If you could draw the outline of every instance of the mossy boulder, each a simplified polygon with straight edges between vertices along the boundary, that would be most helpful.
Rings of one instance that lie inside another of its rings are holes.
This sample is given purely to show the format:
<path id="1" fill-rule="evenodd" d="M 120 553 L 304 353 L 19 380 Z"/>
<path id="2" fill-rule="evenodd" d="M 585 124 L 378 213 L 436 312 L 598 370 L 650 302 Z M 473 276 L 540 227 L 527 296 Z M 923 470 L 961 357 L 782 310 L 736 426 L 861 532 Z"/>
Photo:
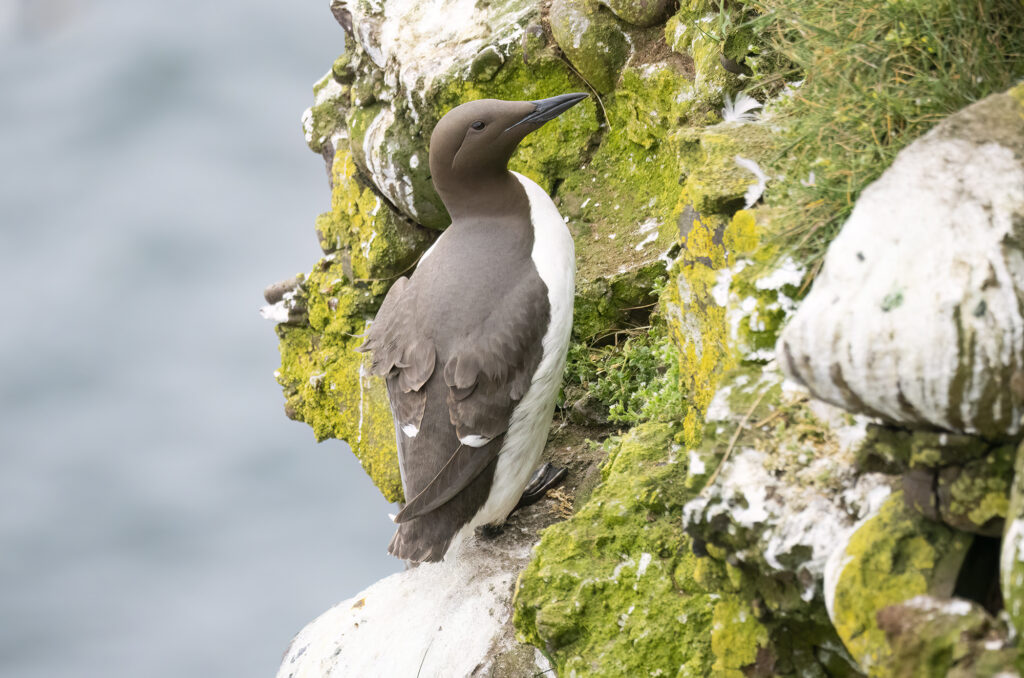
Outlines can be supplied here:
<path id="1" fill-rule="evenodd" d="M 978 604 L 962 599 L 943 599 L 921 594 L 905 602 L 884 608 L 877 615 L 879 628 L 884 631 L 891 653 L 875 673 L 896 678 L 927 678 L 942 676 L 948 678 L 1015 678 L 1019 675 L 1014 668 L 1017 652 L 1008 641 L 1005 625 L 997 621 Z"/>
<path id="2" fill-rule="evenodd" d="M 825 581 L 825 592 L 831 618 L 841 639 L 861 668 L 870 675 L 887 675 L 880 670 L 893 656 L 885 633 L 878 625 L 878 613 L 887 607 L 905 602 L 916 596 L 926 594 L 944 599 L 951 595 L 961 565 L 971 542 L 971 537 L 925 519 L 906 507 L 902 494 L 898 491 L 884 503 L 876 515 L 864 522 L 830 558 Z"/>
<path id="3" fill-rule="evenodd" d="M 994 444 L 970 435 L 901 429 L 871 424 L 857 452 L 858 464 L 863 468 L 901 474 L 907 504 L 922 515 L 960 530 L 987 536 L 998 536 L 1002 534 L 1009 501 L 1015 446 Z"/>
<path id="4" fill-rule="evenodd" d="M 630 43 L 616 17 L 596 0 L 553 0 L 549 10 L 548 19 L 552 34 L 556 42 L 584 79 L 600 92 L 610 92 L 615 86 L 621 69 L 630 55 Z"/>
<path id="5" fill-rule="evenodd" d="M 651 26 L 659 22 L 664 16 L 669 5 L 668 0 L 598 0 L 607 7 L 620 19 L 632 25 L 643 27 Z"/>

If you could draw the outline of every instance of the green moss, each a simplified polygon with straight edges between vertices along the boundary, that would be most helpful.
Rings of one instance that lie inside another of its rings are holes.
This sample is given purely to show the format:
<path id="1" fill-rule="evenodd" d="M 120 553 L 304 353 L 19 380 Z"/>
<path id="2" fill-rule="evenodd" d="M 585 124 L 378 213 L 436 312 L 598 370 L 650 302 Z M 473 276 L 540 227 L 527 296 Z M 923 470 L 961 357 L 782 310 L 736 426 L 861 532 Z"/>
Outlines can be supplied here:
<path id="1" fill-rule="evenodd" d="M 516 630 L 525 640 L 544 650 L 562 675 L 615 676 L 649 674 L 660 670 L 664 675 L 706 676 L 711 666 L 710 629 L 714 600 L 693 581 L 691 574 L 697 563 L 677 518 L 687 494 L 685 465 L 670 451 L 673 431 L 670 426 L 647 424 L 628 433 L 603 469 L 604 482 L 598 486 L 585 506 L 570 520 L 546 529 L 532 562 L 520 577 L 514 604 Z"/>
<path id="2" fill-rule="evenodd" d="M 724 678 L 744 678 L 747 674 L 742 669 L 756 663 L 758 650 L 766 648 L 769 642 L 767 629 L 758 621 L 746 601 L 738 599 L 727 599 L 715 606 L 711 635 L 712 650 L 716 658 L 712 670 L 716 676 Z"/>
<path id="3" fill-rule="evenodd" d="M 338 82 L 333 78 L 333 74 L 329 72 L 314 85 L 315 102 L 305 117 L 304 123 L 307 140 L 310 149 L 317 153 L 321 152 L 325 143 L 340 129 L 344 126 L 344 108 L 347 102 L 349 94 L 348 86 Z"/>
<path id="4" fill-rule="evenodd" d="M 375 302 L 368 292 L 358 290 L 345 284 L 339 264 L 326 260 L 303 282 L 302 292 L 309 316 L 309 326 L 278 325 L 282 363 L 276 375 L 286 397 L 286 407 L 293 418 L 310 425 L 318 441 L 333 437 L 346 441 L 376 485 L 389 501 L 401 501 L 402 493 L 395 446 L 394 427 L 384 385 L 380 378 L 368 376 L 365 363 L 368 358 L 354 350 L 362 341 L 363 322 L 360 318 Z"/>
<path id="5" fill-rule="evenodd" d="M 757 183 L 757 177 L 737 162 L 737 157 L 753 160 L 766 169 L 765 161 L 774 151 L 774 132 L 767 127 L 756 124 L 723 123 L 709 128 L 688 130 L 683 134 L 684 148 L 683 159 L 687 172 L 685 188 L 689 205 L 700 214 L 715 213 L 730 215 L 744 206 L 742 200 L 749 186 Z"/>
<path id="6" fill-rule="evenodd" d="M 832 615 L 836 630 L 853 657 L 863 669 L 874 675 L 875 668 L 888 661 L 891 651 L 884 632 L 878 627 L 877 613 L 887 606 L 900 603 L 918 595 L 929 593 L 941 597 L 950 595 L 960 565 L 971 542 L 971 537 L 923 519 L 905 508 L 902 492 L 893 495 L 884 503 L 879 513 L 858 528 L 846 545 L 841 568 L 835 587 Z"/>
<path id="7" fill-rule="evenodd" d="M 676 64 L 663 63 L 645 67 L 630 67 L 623 73 L 621 86 L 603 101 L 610 129 L 601 137 L 601 144 L 585 164 L 567 176 L 558 191 L 560 207 L 569 220 L 577 246 L 577 263 L 581 280 L 609 279 L 611 285 L 629 289 L 613 290 L 621 295 L 651 277 L 643 270 L 656 264 L 662 270 L 657 258 L 668 251 L 676 239 L 673 216 L 681 174 L 679 148 L 674 136 L 679 121 L 687 109 L 686 103 L 677 101 L 678 93 L 689 86 L 689 75 Z M 614 281 L 618 276 L 625 276 L 620 284 Z"/>
<path id="8" fill-rule="evenodd" d="M 322 249 L 328 253 L 342 250 L 349 259 L 351 268 L 350 278 L 357 282 L 369 283 L 374 294 L 383 294 L 394 277 L 407 271 L 419 255 L 431 244 L 431 236 L 428 231 L 412 224 L 394 213 L 376 192 L 367 187 L 359 177 L 351 155 L 345 146 L 339 146 L 332 167 L 333 186 L 331 204 L 332 210 L 317 218 L 317 231 Z"/>

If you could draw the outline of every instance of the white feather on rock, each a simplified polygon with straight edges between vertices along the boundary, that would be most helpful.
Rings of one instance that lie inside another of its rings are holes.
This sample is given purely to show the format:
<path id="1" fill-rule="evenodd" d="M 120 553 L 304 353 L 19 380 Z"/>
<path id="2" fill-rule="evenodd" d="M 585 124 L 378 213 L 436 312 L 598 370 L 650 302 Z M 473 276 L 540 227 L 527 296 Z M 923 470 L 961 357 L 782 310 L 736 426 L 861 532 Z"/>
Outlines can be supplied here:
<path id="1" fill-rule="evenodd" d="M 735 122 L 744 123 L 756 121 L 754 111 L 763 106 L 757 100 L 743 92 L 739 92 L 734 98 L 727 94 L 724 96 L 724 106 L 721 111 L 723 122 Z"/>

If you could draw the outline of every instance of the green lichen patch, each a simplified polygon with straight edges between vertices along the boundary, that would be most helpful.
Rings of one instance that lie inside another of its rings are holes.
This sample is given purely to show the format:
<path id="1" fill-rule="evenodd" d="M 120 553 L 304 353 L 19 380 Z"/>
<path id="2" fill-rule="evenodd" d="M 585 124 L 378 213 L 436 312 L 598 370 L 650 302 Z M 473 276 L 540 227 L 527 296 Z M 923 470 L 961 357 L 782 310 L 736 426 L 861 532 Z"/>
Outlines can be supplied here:
<path id="1" fill-rule="evenodd" d="M 670 279 L 661 300 L 671 333 L 678 350 L 679 372 L 685 378 L 681 387 L 687 392 L 691 407 L 684 418 L 683 435 L 688 444 L 697 445 L 700 441 L 704 415 L 715 393 L 721 375 L 736 364 L 736 357 L 731 347 L 725 307 L 715 298 L 714 290 L 721 274 L 736 258 L 754 250 L 760 237 L 755 223 L 748 213 L 740 212 L 732 219 L 713 214 L 702 216 L 688 206 L 679 209 L 679 223 L 682 249 L 670 273 Z"/>
<path id="2" fill-rule="evenodd" d="M 521 637 L 545 651 L 560 675 L 615 676 L 634 675 L 706 676 L 713 662 L 709 634 L 715 599 L 693 581 L 692 571 L 697 563 L 677 518 L 687 491 L 685 460 L 672 450 L 672 427 L 648 423 L 624 436 L 602 471 L 603 483 L 596 488 L 587 503 L 569 520 L 546 529 L 532 562 L 521 576 L 516 594 L 514 623 Z"/>
<path id="3" fill-rule="evenodd" d="M 971 537 L 924 519 L 906 508 L 902 493 L 896 493 L 883 504 L 878 514 L 859 527 L 849 540 L 838 563 L 832 598 L 831 615 L 836 629 L 850 653 L 862 668 L 872 675 L 890 659 L 892 652 L 884 631 L 878 627 L 877 614 L 885 608 L 924 594 L 945 598 L 951 593 L 960 566 L 971 542 Z"/>
<path id="4" fill-rule="evenodd" d="M 760 271 L 769 257 L 775 257 L 776 249 L 758 253 L 762 235 L 754 213 L 743 209 L 745 192 L 758 180 L 737 158 L 759 163 L 766 157 L 773 145 L 770 131 L 760 125 L 727 123 L 700 130 L 689 128 L 681 134 L 681 159 L 686 176 L 675 210 L 681 251 L 670 274 L 671 279 L 662 300 L 679 351 L 680 373 L 690 377 L 685 386 L 693 406 L 684 423 L 684 435 L 691 445 L 699 443 L 702 417 L 714 393 L 720 375 L 744 356 L 737 354 L 737 339 L 727 316 L 731 270 L 741 262 L 760 261 L 762 266 L 751 270 Z M 773 335 L 781 321 L 776 290 L 774 300 L 769 303 L 770 294 L 755 299 L 755 309 L 740 308 L 750 327 L 750 315 L 757 307 L 765 318 L 772 318 L 771 326 L 753 325 L 757 331 Z"/>
<path id="5" fill-rule="evenodd" d="M 938 475 L 937 493 L 939 513 L 943 522 L 958 529 L 994 536 L 1002 535 L 1003 522 L 1007 515 L 1016 449 L 1011 445 L 1003 445 L 991 450 L 983 457 L 967 463 L 962 466 L 943 469 Z"/>
<path id="6" fill-rule="evenodd" d="M 331 255 L 320 262 L 303 281 L 299 289 L 300 303 L 307 308 L 308 325 L 278 325 L 281 366 L 276 374 L 286 399 L 286 410 L 291 418 L 304 422 L 311 427 L 318 441 L 333 438 L 346 441 L 376 485 L 389 501 L 401 501 L 402 493 L 395 444 L 393 421 L 383 381 L 368 374 L 365 356 L 354 349 L 362 343 L 363 317 L 372 312 L 380 300 L 368 291 L 350 284 L 338 258 Z"/>
<path id="7" fill-rule="evenodd" d="M 326 253 L 344 250 L 350 261 L 352 281 L 367 284 L 374 294 L 383 294 L 395 277 L 409 269 L 419 256 L 431 244 L 431 233 L 398 216 L 379 195 L 363 184 L 350 153 L 340 144 L 332 166 L 333 185 L 330 211 L 317 218 L 317 230 L 321 246 Z"/>

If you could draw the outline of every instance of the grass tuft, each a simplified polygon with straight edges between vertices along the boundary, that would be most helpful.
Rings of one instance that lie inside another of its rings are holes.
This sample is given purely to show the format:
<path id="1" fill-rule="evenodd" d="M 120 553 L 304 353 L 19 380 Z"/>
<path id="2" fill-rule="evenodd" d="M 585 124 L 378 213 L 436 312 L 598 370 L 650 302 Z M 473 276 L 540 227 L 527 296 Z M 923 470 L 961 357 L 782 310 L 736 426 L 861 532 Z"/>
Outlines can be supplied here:
<path id="1" fill-rule="evenodd" d="M 756 74 L 747 90 L 761 97 L 781 94 L 770 108 L 786 131 L 776 164 L 785 177 L 771 186 L 765 200 L 781 212 L 773 223 L 785 225 L 773 233 L 803 261 L 814 265 L 849 214 L 860 192 L 890 165 L 898 151 L 947 116 L 989 94 L 1005 91 L 1024 76 L 1024 35 L 1021 0 L 888 0 L 866 4 L 861 0 L 742 0 L 743 7 L 758 14 L 748 24 L 789 67 L 769 74 Z"/>

